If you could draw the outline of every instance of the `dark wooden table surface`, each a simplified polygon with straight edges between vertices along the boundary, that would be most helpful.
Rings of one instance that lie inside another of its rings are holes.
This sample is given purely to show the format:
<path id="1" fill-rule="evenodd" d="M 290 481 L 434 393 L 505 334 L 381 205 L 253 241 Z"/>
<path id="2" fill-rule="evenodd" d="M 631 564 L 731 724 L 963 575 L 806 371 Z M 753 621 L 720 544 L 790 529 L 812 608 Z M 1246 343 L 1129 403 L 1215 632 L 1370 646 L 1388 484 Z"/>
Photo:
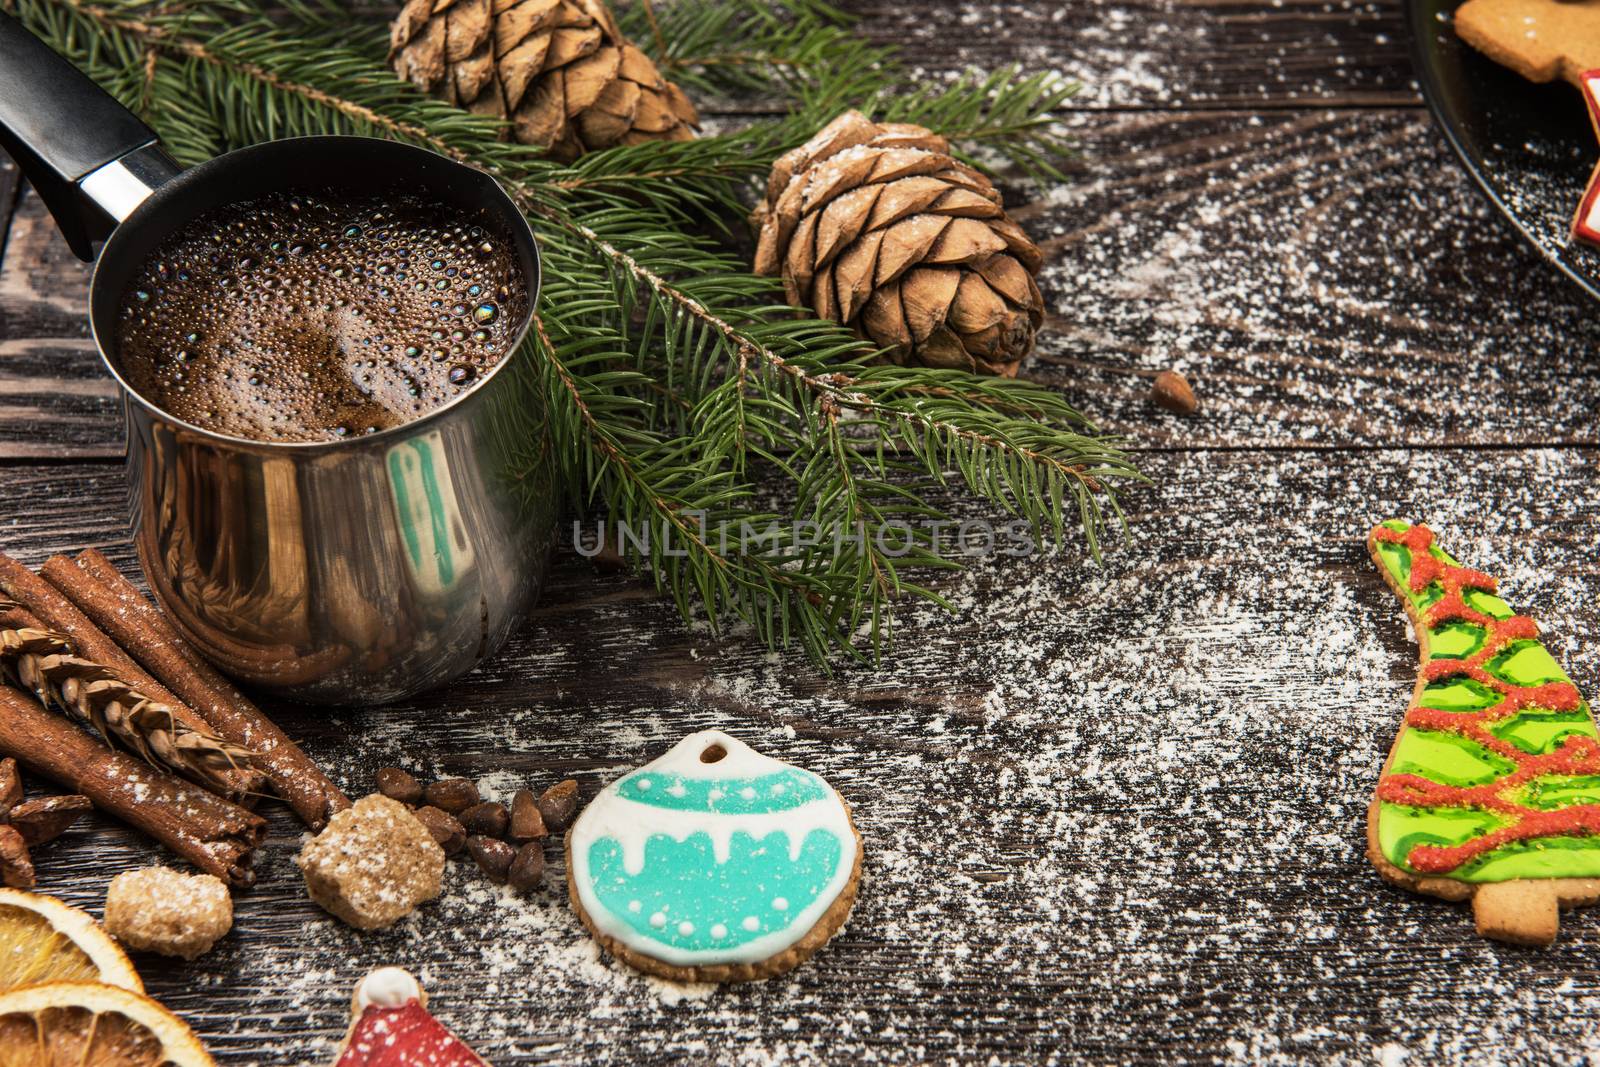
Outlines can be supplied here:
<path id="1" fill-rule="evenodd" d="M 1014 60 L 1080 77 L 1088 86 L 1065 119 L 1084 149 L 1059 187 L 1008 186 L 1017 216 L 1048 249 L 1049 329 L 1026 371 L 1131 438 L 1155 484 L 1128 499 L 1134 539 L 1097 569 L 1071 548 L 1050 560 L 985 559 L 944 585 L 960 615 L 910 608 L 887 663 L 823 678 L 800 658 L 687 629 L 643 586 L 561 553 L 539 615 L 496 661 L 443 693 L 376 712 L 282 712 L 283 720 L 350 790 L 365 791 L 380 764 L 484 778 L 497 791 L 575 774 L 588 792 L 690 731 L 715 725 L 829 776 L 855 807 L 868 852 L 860 902 L 846 930 L 805 969 L 759 986 L 685 989 L 642 979 L 598 954 L 556 889 L 519 901 L 456 869 L 446 899 L 390 934 L 357 935 L 310 905 L 291 862 L 298 826 L 276 814 L 258 889 L 238 896 L 235 934 L 192 966 L 139 960 L 152 991 L 193 1022 L 223 1063 L 322 1064 L 343 1032 L 349 987 L 372 964 L 399 962 L 423 974 L 437 1011 L 495 1062 L 1188 1062 L 1575 1063 L 1600 1050 L 1600 912 L 1566 915 L 1558 944 L 1540 952 L 1479 941 L 1467 910 L 1386 887 L 1363 858 L 1363 812 L 1409 693 L 1415 656 L 1402 615 L 1360 548 L 1368 525 L 1391 514 L 1429 522 L 1463 558 L 1504 576 L 1508 597 L 1544 622 L 1555 650 L 1586 693 L 1600 693 L 1597 438 L 1600 320 L 1578 292 L 1524 248 L 1469 187 L 1415 95 L 1398 1 L 1174 0 L 856 0 L 864 34 L 902 43 L 927 78 Z M 35 199 L 0 170 L 0 217 L 11 214 L 0 274 L 0 545 L 30 561 L 93 544 L 126 562 L 117 402 L 86 337 L 86 269 L 71 259 Z M 98 911 L 109 875 L 160 853 L 123 829 L 96 822 L 40 853 L 42 887 Z M 1192 377 L 1204 409 L 1185 419 L 1148 406 L 1149 378 L 1170 366 Z"/>

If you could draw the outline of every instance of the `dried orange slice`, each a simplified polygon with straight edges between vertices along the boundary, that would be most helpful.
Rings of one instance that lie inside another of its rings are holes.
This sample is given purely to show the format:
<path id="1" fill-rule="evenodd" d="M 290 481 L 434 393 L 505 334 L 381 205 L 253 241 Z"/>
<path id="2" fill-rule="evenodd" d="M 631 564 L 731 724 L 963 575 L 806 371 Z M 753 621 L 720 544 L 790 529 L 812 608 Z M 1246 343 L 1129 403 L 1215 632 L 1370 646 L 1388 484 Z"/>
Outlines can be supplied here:
<path id="1" fill-rule="evenodd" d="M 155 1001 L 124 989 L 99 983 L 54 983 L 23 988 L 0 995 L 0 1067 L 215 1067 L 215 1063 L 186 1024 Z"/>
<path id="2" fill-rule="evenodd" d="M 128 958 L 104 930 L 88 913 L 71 907 L 52 897 L 11 889 L 0 889 L 0 992 L 47 982 L 101 982 L 142 993 L 143 985 Z"/>

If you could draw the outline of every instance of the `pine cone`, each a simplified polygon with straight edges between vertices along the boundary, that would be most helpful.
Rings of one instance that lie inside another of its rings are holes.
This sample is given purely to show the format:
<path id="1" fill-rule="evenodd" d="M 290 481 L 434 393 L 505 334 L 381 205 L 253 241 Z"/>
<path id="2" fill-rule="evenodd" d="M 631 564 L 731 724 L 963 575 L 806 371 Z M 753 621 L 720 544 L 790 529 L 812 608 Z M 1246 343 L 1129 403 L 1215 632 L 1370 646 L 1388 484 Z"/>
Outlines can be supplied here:
<path id="1" fill-rule="evenodd" d="M 1040 251 L 1004 212 L 999 193 L 985 176 L 951 157 L 947 140 L 918 125 L 873 123 L 857 111 L 842 114 L 805 145 L 779 158 L 770 174 L 765 203 L 756 216 L 761 229 L 754 272 L 782 276 L 789 302 L 852 327 L 859 335 L 886 349 L 895 363 L 968 370 L 1011 377 L 1032 350 L 1044 303 L 1033 277 L 1043 261 Z"/>
<path id="2" fill-rule="evenodd" d="M 604 0 L 409 0 L 391 26 L 391 62 L 396 72 L 428 93 L 474 112 L 511 120 L 510 134 L 517 142 L 546 148 L 555 159 L 571 160 L 587 151 L 651 140 L 688 140 L 699 123 L 698 112 L 680 88 L 664 79 L 650 59 L 622 36 Z"/>

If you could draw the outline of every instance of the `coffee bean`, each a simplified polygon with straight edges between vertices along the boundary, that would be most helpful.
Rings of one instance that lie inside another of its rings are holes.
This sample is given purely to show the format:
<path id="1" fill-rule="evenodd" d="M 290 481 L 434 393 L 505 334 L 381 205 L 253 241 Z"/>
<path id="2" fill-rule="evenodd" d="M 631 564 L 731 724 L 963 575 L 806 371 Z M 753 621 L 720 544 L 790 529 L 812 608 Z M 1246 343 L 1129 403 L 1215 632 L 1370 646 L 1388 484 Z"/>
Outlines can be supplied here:
<path id="1" fill-rule="evenodd" d="M 497 802 L 485 802 L 472 806 L 460 814 L 460 821 L 469 833 L 479 835 L 498 838 L 505 836 L 509 815 L 505 806 Z"/>
<path id="2" fill-rule="evenodd" d="M 522 893 L 534 888 L 542 882 L 545 866 L 545 859 L 541 842 L 531 842 L 518 849 L 508 872 L 509 884 Z"/>
<path id="3" fill-rule="evenodd" d="M 577 811 L 578 785 L 575 780 L 568 779 L 558 783 L 545 790 L 538 800 L 538 807 L 547 828 L 555 832 L 564 831 L 571 823 Z"/>
<path id="4" fill-rule="evenodd" d="M 423 786 L 413 775 L 398 767 L 383 767 L 376 772 L 375 779 L 378 790 L 385 796 L 405 804 L 415 806 L 423 799 Z"/>
<path id="5" fill-rule="evenodd" d="M 510 810 L 509 835 L 515 841 L 526 841 L 544 837 L 548 832 L 535 795 L 529 789 L 521 789 L 513 797 Z"/>
<path id="6" fill-rule="evenodd" d="M 507 881 L 509 870 L 516 856 L 516 850 L 504 841 L 479 835 L 474 835 L 467 838 L 467 849 L 474 860 L 490 879 L 499 884 L 503 884 Z"/>
<path id="7" fill-rule="evenodd" d="M 79 795 L 60 795 L 39 798 L 21 803 L 11 810 L 8 821 L 21 835 L 28 846 L 36 846 L 56 838 L 92 808 L 89 798 Z"/>
<path id="8" fill-rule="evenodd" d="M 467 836 L 464 827 L 454 816 L 435 807 L 427 806 L 416 809 L 414 815 L 426 828 L 447 855 L 455 855 L 463 848 Z"/>
<path id="9" fill-rule="evenodd" d="M 474 805 L 480 803 L 481 799 L 477 786 L 469 779 L 455 778 L 434 782 L 427 786 L 422 796 L 426 803 L 454 815 L 458 815 Z"/>

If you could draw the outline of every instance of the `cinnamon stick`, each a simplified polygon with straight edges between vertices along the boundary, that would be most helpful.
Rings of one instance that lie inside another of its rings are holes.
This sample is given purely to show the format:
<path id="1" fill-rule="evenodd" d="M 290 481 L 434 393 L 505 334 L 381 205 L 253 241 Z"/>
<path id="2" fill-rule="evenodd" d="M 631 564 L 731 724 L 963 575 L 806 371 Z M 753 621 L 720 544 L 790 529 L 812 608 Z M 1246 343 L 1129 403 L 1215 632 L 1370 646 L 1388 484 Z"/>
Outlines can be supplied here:
<path id="1" fill-rule="evenodd" d="M 285 686 L 303 684 L 321 678 L 349 661 L 353 654 L 349 646 L 339 645 L 305 656 L 299 654 L 288 644 L 268 646 L 249 644 L 230 639 L 195 617 L 161 568 L 153 564 L 141 541 L 138 546 L 140 562 L 147 579 L 167 606 L 165 618 L 173 632 L 190 648 L 205 644 L 228 673 L 247 682 L 267 682 Z M 202 632 L 207 636 L 203 643 L 197 635 Z"/>
<path id="2" fill-rule="evenodd" d="M 9 556 L 0 552 L 0 590 L 41 622 L 45 628 L 62 633 L 72 640 L 77 654 L 100 665 L 151 700 L 169 708 L 174 718 L 190 730 L 203 734 L 217 733 L 207 720 L 139 666 L 83 613 L 49 583 Z M 249 766 L 225 768 L 206 784 L 217 786 L 229 798 L 242 798 L 261 791 L 265 781 L 263 773 Z"/>
<path id="3" fill-rule="evenodd" d="M 49 561 L 42 571 L 74 603 L 115 637 L 126 651 L 203 713 L 218 733 L 256 753 L 256 761 L 279 796 L 314 830 L 321 830 L 332 814 L 350 806 L 350 801 L 307 755 L 255 705 L 183 640 L 167 618 L 101 553 L 90 548 L 79 555 L 75 564 L 59 556 Z"/>
<path id="4" fill-rule="evenodd" d="M 264 839 L 267 823 L 260 817 L 201 788 L 108 747 L 59 716 L 45 710 L 33 698 L 9 686 L 0 686 L 0 755 L 12 757 L 31 770 L 89 798 L 95 807 L 141 830 L 199 868 L 239 887 L 255 884 L 251 853 Z"/>

